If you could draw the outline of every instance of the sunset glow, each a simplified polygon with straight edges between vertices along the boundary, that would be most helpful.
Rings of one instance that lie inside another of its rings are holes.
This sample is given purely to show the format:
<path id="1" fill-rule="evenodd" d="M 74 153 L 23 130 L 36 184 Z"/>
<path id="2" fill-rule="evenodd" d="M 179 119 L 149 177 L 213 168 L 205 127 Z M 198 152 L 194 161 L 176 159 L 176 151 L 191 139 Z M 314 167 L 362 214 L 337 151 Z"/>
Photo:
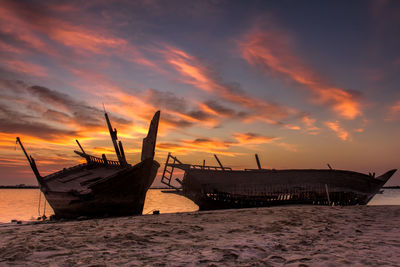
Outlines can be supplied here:
<path id="1" fill-rule="evenodd" d="M 133 164 L 140 161 L 141 146 L 154 112 L 162 110 L 155 159 L 164 164 L 168 151 L 186 163 L 201 164 L 204 158 L 211 166 L 216 164 L 213 154 L 219 155 L 224 165 L 236 168 L 255 168 L 254 153 L 258 154 L 264 168 L 325 168 L 328 161 L 334 168 L 381 174 L 387 170 L 400 167 L 400 51 L 400 17 L 400 2 L 382 1 L 378 11 L 372 1 L 361 1 L 348 5 L 344 2 L 326 2 L 324 7 L 315 0 L 309 3 L 313 8 L 306 8 L 298 1 L 284 7 L 279 1 L 247 2 L 243 1 L 89 1 L 84 3 L 75 1 L 0 1 L 0 184 L 36 184 L 35 179 L 21 150 L 14 142 L 17 135 L 34 158 L 42 175 L 83 162 L 72 150 L 79 150 L 74 139 L 78 139 L 87 152 L 100 157 L 103 152 L 110 160 L 116 158 L 104 119 L 103 103 L 124 147 L 128 162 Z M 400 185 L 399 172 L 390 180 L 389 185 Z"/>

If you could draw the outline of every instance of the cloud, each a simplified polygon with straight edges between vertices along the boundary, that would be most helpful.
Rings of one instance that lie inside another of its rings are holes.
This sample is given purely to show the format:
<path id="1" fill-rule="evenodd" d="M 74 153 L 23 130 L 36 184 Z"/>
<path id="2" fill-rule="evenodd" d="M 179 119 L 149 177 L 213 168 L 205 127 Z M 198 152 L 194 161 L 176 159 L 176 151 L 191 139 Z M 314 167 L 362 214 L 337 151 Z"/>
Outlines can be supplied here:
<path id="1" fill-rule="evenodd" d="M 254 149 L 256 145 L 270 144 L 284 148 L 286 150 L 293 152 L 297 152 L 297 146 L 283 142 L 280 137 L 265 136 L 255 133 L 247 132 L 249 133 L 234 133 L 232 136 L 234 140 L 219 140 L 214 138 L 204 137 L 200 137 L 193 139 L 180 139 L 173 142 L 159 142 L 157 145 L 157 149 L 162 151 L 171 152 L 175 154 L 185 154 L 197 152 L 220 154 L 231 156 L 236 156 L 244 153 L 242 152 L 237 152 L 235 148 L 239 147 L 243 149 Z"/>
<path id="2" fill-rule="evenodd" d="M 305 130 L 310 134 L 315 135 L 319 133 L 320 129 L 320 128 L 315 125 L 316 123 L 316 119 L 311 117 L 311 115 L 310 114 L 306 114 L 301 117 L 301 120 L 305 126 Z"/>
<path id="3" fill-rule="evenodd" d="M 360 98 L 360 93 L 332 86 L 325 82 L 316 71 L 308 66 L 296 55 L 291 46 L 293 42 L 288 34 L 282 31 L 276 29 L 262 30 L 257 29 L 250 32 L 240 41 L 239 46 L 242 56 L 246 60 L 252 65 L 270 74 L 283 78 L 284 80 L 293 82 L 310 90 L 314 96 L 313 100 L 319 104 L 327 104 L 340 116 L 346 119 L 354 119 L 362 114 Z"/>
<path id="4" fill-rule="evenodd" d="M 159 142 L 157 145 L 157 149 L 174 153 L 179 154 L 186 154 L 196 152 L 201 152 L 210 153 L 221 154 L 229 156 L 234 156 L 240 154 L 240 153 L 229 151 L 229 149 L 232 143 L 228 141 L 222 141 L 210 138 L 198 138 L 193 140 L 183 139 L 179 140 L 176 142 Z"/>
<path id="5" fill-rule="evenodd" d="M 269 143 L 273 141 L 279 139 L 276 137 L 272 137 L 264 136 L 257 134 L 249 132 L 250 133 L 236 133 L 232 136 L 237 140 L 239 146 L 240 145 L 257 144 L 262 144 Z"/>
<path id="6" fill-rule="evenodd" d="M 223 105 L 217 101 L 215 100 L 209 100 L 203 102 L 199 104 L 201 110 L 207 113 L 217 116 L 225 118 L 230 118 L 244 120 L 252 116 L 250 112 L 236 110 Z"/>
<path id="7" fill-rule="evenodd" d="M 209 94 L 215 95 L 224 100 L 235 104 L 243 108 L 249 109 L 254 115 L 252 119 L 266 122 L 272 124 L 279 124 L 279 120 L 285 119 L 290 115 L 296 112 L 295 110 L 281 105 L 256 98 L 248 95 L 242 90 L 238 84 L 230 83 L 232 84 L 223 83 L 215 72 L 206 67 L 200 60 L 177 48 L 166 46 L 164 50 L 160 50 L 159 52 L 164 55 L 168 64 L 181 75 L 181 81 L 185 83 L 190 84 L 199 89 Z M 217 111 L 206 104 L 203 108 L 211 108 L 207 111 Z M 225 112 L 229 112 L 227 109 Z"/>
<path id="8" fill-rule="evenodd" d="M 297 130 L 295 131 L 300 130 L 301 130 L 301 127 L 297 125 L 290 124 L 286 124 L 285 126 L 284 124 L 284 128 L 291 130 Z"/>
<path id="9" fill-rule="evenodd" d="M 146 125 L 149 118 L 158 110 L 162 109 L 162 119 L 160 122 L 161 135 L 167 131 L 194 126 L 213 128 L 218 126 L 220 121 L 216 116 L 206 113 L 199 108 L 196 101 L 178 96 L 171 91 L 164 91 L 152 88 L 142 90 L 125 88 L 119 85 L 106 76 L 90 70 L 80 69 L 71 70 L 82 80 L 76 84 L 80 89 L 95 94 L 100 98 L 105 98 L 107 108 L 134 120 L 138 120 Z M 93 93 L 92 88 L 98 89 Z"/>
<path id="10" fill-rule="evenodd" d="M 39 98 L 40 101 L 54 107 L 65 111 L 69 113 L 72 121 L 78 125 L 82 125 L 88 127 L 104 127 L 103 111 L 97 108 L 90 106 L 84 102 L 76 100 L 68 95 L 40 86 L 32 86 L 27 88 L 28 93 Z M 113 120 L 119 124 L 126 124 L 130 123 L 130 121 L 117 117 Z M 49 115 L 49 112 L 54 115 L 54 111 L 50 110 L 46 110 L 45 114 Z M 64 119 L 68 119 L 68 115 L 64 114 Z M 58 117 L 63 114 L 58 113 Z"/>
<path id="11" fill-rule="evenodd" d="M 278 142 L 275 144 L 283 148 L 288 151 L 293 152 L 297 152 L 298 150 L 296 145 L 291 144 L 284 142 Z"/>
<path id="12" fill-rule="evenodd" d="M 288 151 L 293 152 L 297 152 L 297 148 L 295 145 L 280 141 L 282 139 L 279 137 L 264 136 L 259 134 L 248 132 L 250 133 L 236 133 L 232 135 L 236 139 L 236 143 L 231 144 L 244 147 L 252 145 L 271 144 L 282 147 L 283 148 Z"/>
<path id="13" fill-rule="evenodd" d="M 395 113 L 396 113 L 400 112 L 400 101 L 398 101 L 391 107 L 391 111 Z"/>
<path id="14" fill-rule="evenodd" d="M 147 89 L 138 93 L 142 96 L 145 102 L 150 103 L 155 103 L 159 109 L 163 110 L 171 120 L 180 121 L 179 125 L 183 126 L 185 125 L 190 126 L 194 125 L 212 127 L 216 127 L 220 122 L 214 114 L 207 113 L 200 109 L 193 108 L 190 106 L 196 106 L 194 102 L 181 97 L 177 97 L 173 92 L 169 91 L 161 91 L 154 89 Z"/>
<path id="15" fill-rule="evenodd" d="M 95 60 L 100 54 L 103 58 L 103 65 L 110 57 L 116 57 L 121 60 L 147 67 L 153 70 L 161 71 L 158 66 L 146 57 L 139 48 L 127 39 L 117 36 L 109 25 L 102 22 L 102 16 L 79 8 L 60 8 L 56 5 L 24 2 L 3 1 L 0 10 L 0 34 L 8 43 L 0 42 L 0 47 L 16 55 L 13 56 L 7 55 L 10 70 L 25 73 L 30 69 L 27 60 L 27 56 L 32 56 L 36 54 L 51 56 L 51 60 L 59 65 L 73 65 L 77 63 L 86 64 L 89 57 Z M 18 59 L 14 56 L 24 54 L 24 58 Z M 43 71 L 35 73 L 43 75 Z M 35 66 L 36 70 L 41 66 Z"/>
<path id="16" fill-rule="evenodd" d="M 23 82 L 17 81 L 10 81 L 0 80 L 1 93 L 0 108 L 0 131 L 4 133 L 11 133 L 27 135 L 47 140 L 61 140 L 64 138 L 71 138 L 79 136 L 85 131 L 91 131 L 99 129 L 103 129 L 105 125 L 103 117 L 103 111 L 73 98 L 66 94 L 41 86 L 29 86 Z M 119 125 L 125 125 L 130 123 L 130 121 L 115 116 L 114 121 Z"/>
<path id="17" fill-rule="evenodd" d="M 147 102 L 152 102 L 157 103 L 158 106 L 171 110 L 179 112 L 184 112 L 188 109 L 187 100 L 186 100 L 182 97 L 178 97 L 174 92 L 166 91 L 162 91 L 155 89 L 153 89 L 149 88 L 151 89 L 146 89 L 142 94 Z"/>
<path id="18" fill-rule="evenodd" d="M 19 48 L 12 45 L 6 43 L 0 40 L 0 51 L 3 53 L 21 54 L 25 53 L 24 52 L 23 50 Z"/>
<path id="19" fill-rule="evenodd" d="M 340 121 L 328 122 L 330 121 L 326 122 L 325 121 L 325 125 L 333 131 L 335 132 L 338 137 L 344 141 L 349 140 L 350 138 L 350 134 L 346 130 L 342 128 L 339 122 Z"/>
<path id="20" fill-rule="evenodd" d="M 11 60 L 6 59 L 2 59 L 1 63 L 2 65 L 10 70 L 28 75 L 40 77 L 47 77 L 48 75 L 47 70 L 46 68 L 32 63 L 28 63 L 28 62 L 15 59 L 9 59 Z"/>
<path id="21" fill-rule="evenodd" d="M 398 120 L 400 117 L 400 100 L 391 105 L 388 110 L 386 116 L 385 120 L 388 121 L 394 120 Z"/>

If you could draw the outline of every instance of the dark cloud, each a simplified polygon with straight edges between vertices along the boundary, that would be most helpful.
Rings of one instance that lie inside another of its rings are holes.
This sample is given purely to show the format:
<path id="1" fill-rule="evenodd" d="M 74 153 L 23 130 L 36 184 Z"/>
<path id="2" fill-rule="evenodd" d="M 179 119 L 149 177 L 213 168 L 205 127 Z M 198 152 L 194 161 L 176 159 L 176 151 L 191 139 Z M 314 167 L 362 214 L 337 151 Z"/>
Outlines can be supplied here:
<path id="1" fill-rule="evenodd" d="M 15 94 L 20 94 L 25 93 L 25 88 L 29 87 L 28 86 L 25 82 L 18 80 L 10 80 L 0 79 L 1 96 L 5 96 L 2 94 L 6 91 L 11 91 Z"/>
<path id="2" fill-rule="evenodd" d="M 236 113 L 235 112 L 233 109 L 223 106 L 216 101 L 214 100 L 211 100 L 204 102 L 205 105 L 217 113 L 223 115 L 232 116 Z"/>
<path id="3" fill-rule="evenodd" d="M 209 108 L 215 112 L 220 115 L 229 117 L 242 119 L 247 117 L 251 114 L 249 112 L 241 111 L 237 111 L 231 108 L 224 106 L 215 100 L 209 100 L 203 103 L 204 104 Z"/>
<path id="4" fill-rule="evenodd" d="M 55 111 L 57 110 L 48 109 L 47 111 L 43 113 L 43 117 L 50 120 L 60 122 L 67 122 L 71 120 L 71 117 L 67 114 L 63 112 Z"/>
<path id="5" fill-rule="evenodd" d="M 0 102 L 0 132 L 6 133 L 17 134 L 21 134 L 25 135 L 34 136 L 44 139 L 58 139 L 67 136 L 77 136 L 77 132 L 68 130 L 58 129 L 44 123 L 36 121 L 37 117 L 22 113 L 11 109 Z"/>
<path id="6" fill-rule="evenodd" d="M 187 114 L 193 118 L 200 120 L 206 120 L 212 118 L 210 117 L 213 117 L 208 114 L 204 112 L 199 110 L 195 110 L 195 111 L 188 112 Z"/>
<path id="7" fill-rule="evenodd" d="M 189 121 L 181 119 L 176 118 L 176 117 L 171 115 L 167 113 L 163 113 L 162 118 L 163 122 L 171 125 L 177 128 L 186 128 L 194 125 L 193 124 L 193 123 Z"/>
<path id="8" fill-rule="evenodd" d="M 57 107 L 62 107 L 68 110 L 71 114 L 72 119 L 81 125 L 89 127 L 100 127 L 104 126 L 103 112 L 102 110 L 88 105 L 84 102 L 78 101 L 66 94 L 40 86 L 32 86 L 27 88 L 27 91 L 32 95 L 38 97 L 41 102 Z M 112 119 L 119 124 L 127 124 L 131 122 L 119 117 Z"/>
<path id="9" fill-rule="evenodd" d="M 213 116 L 201 110 L 195 109 L 190 109 L 186 99 L 185 98 L 176 96 L 173 92 L 164 92 L 154 89 L 148 89 L 143 92 L 146 102 L 153 103 L 157 108 L 162 109 L 168 111 L 174 111 L 199 121 L 207 121 L 213 119 Z M 171 114 L 163 115 L 163 119 L 170 123 L 179 127 L 189 127 L 193 125 L 193 123 L 187 120 L 176 118 L 176 116 Z"/>
<path id="10" fill-rule="evenodd" d="M 78 129 L 64 129 L 62 126 L 56 127 L 56 125 L 70 124 L 66 127 L 73 127 L 71 124 L 79 125 L 79 128 L 94 129 L 105 127 L 104 115 L 102 110 L 91 106 L 82 101 L 79 101 L 68 95 L 42 86 L 27 86 L 27 84 L 21 81 L 0 80 L 0 88 L 2 89 L 0 103 L 0 131 L 7 133 L 16 133 L 27 134 L 45 139 L 54 139 L 62 136 L 71 135 L 78 136 Z M 125 125 L 131 122 L 127 120 L 110 114 L 112 121 L 119 125 Z"/>
<path id="11" fill-rule="evenodd" d="M 209 142 L 212 140 L 208 138 L 198 138 L 194 140 L 193 139 L 193 143 L 202 143 Z"/>
<path id="12" fill-rule="evenodd" d="M 182 97 L 178 97 L 172 92 L 164 92 L 154 89 L 148 89 L 144 92 L 147 102 L 154 103 L 157 107 L 165 109 L 167 109 L 180 112 L 185 112 L 187 109 L 187 105 L 186 100 Z"/>

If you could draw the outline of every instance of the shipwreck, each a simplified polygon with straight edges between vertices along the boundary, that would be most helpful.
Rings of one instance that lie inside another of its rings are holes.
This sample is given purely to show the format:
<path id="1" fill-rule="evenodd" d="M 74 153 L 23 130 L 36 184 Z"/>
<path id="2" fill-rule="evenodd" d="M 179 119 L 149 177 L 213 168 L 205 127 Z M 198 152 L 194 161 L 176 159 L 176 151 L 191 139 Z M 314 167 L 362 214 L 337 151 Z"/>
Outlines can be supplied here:
<path id="1" fill-rule="evenodd" d="M 121 141 L 118 142 L 117 134 L 117 130 L 112 128 L 109 118 L 105 111 L 105 117 L 117 157 L 118 161 L 110 160 L 106 158 L 105 153 L 100 157 L 96 157 L 85 152 L 80 143 L 76 139 L 81 151 L 73 151 L 85 159 L 86 163 L 67 168 L 43 177 L 40 174 L 34 159 L 26 151 L 20 139 L 17 136 L 17 141 L 20 145 L 34 173 L 40 188 L 49 204 L 53 209 L 57 218 L 75 218 L 83 216 L 94 217 L 136 215 L 142 214 L 146 193 L 156 177 L 157 171 L 160 165 L 154 158 L 156 139 L 160 114 L 157 110 L 150 124 L 148 134 L 143 140 L 141 160 L 138 164 L 132 165 L 127 162 Z"/>
<path id="2" fill-rule="evenodd" d="M 204 160 L 202 165 L 184 164 L 172 155 L 168 154 L 161 180 L 162 183 L 175 190 L 174 192 L 191 199 L 202 210 L 260 207 L 289 204 L 334 205 L 366 205 L 397 170 L 393 169 L 376 178 L 375 173 L 365 174 L 352 171 L 332 169 L 328 163 L 329 169 L 286 169 L 282 170 L 270 169 L 263 169 L 256 154 L 257 169 L 232 170 L 232 168 L 223 166 L 217 156 L 215 156 L 219 166 L 206 166 Z M 184 174 L 182 179 L 176 179 L 179 186 L 172 185 L 174 169 L 176 168 L 183 170 Z"/>

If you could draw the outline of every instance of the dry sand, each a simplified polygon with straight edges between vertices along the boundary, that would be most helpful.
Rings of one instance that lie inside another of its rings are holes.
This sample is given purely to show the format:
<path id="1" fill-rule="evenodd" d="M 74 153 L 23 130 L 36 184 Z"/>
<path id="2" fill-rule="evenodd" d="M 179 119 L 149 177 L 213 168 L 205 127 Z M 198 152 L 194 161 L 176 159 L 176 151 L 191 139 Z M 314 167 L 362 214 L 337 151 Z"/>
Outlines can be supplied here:
<path id="1" fill-rule="evenodd" d="M 364 206 L 342 207 L 301 206 L 267 208 L 153 215 L 38 224 L 32 225 L 0 225 L 0 265 L 87 266 L 147 265 L 188 266 L 277 266 L 281 265 L 298 266 L 341 266 L 345 265 L 374 266 L 400 266 L 400 206 Z"/>

